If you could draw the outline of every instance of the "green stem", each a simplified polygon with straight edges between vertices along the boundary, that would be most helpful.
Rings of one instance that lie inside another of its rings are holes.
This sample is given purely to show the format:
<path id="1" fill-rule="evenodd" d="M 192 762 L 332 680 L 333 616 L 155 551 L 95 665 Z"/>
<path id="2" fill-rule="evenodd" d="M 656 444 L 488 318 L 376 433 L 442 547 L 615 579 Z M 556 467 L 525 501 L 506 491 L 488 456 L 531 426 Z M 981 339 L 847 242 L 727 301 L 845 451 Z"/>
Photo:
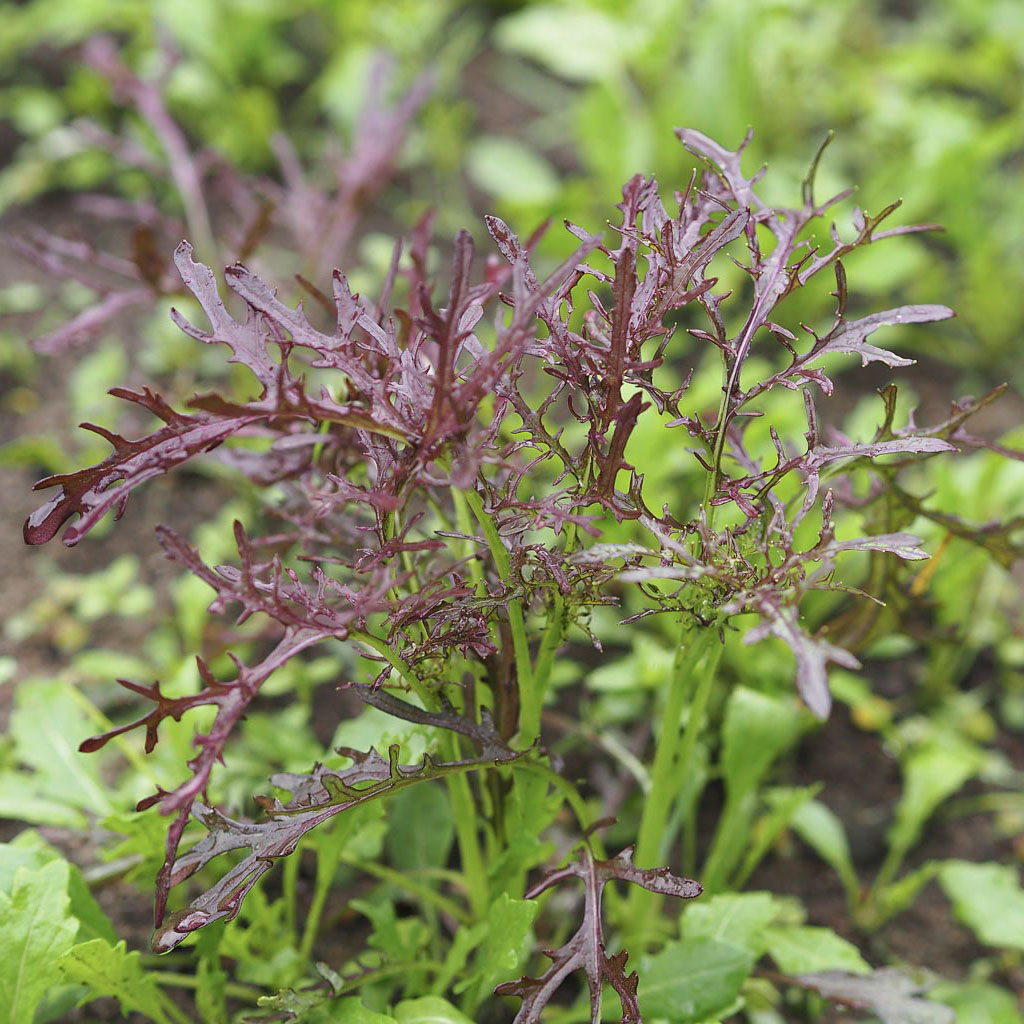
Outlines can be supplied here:
<path id="1" fill-rule="evenodd" d="M 292 946 L 296 946 L 298 942 L 298 933 L 296 907 L 297 888 L 301 858 L 300 852 L 296 851 L 295 855 L 284 858 L 282 886 L 285 904 L 285 924 Z"/>
<path id="2" fill-rule="evenodd" d="M 488 903 L 488 882 L 476 826 L 477 812 L 468 781 L 463 774 L 447 777 L 446 783 L 451 800 L 462 865 L 466 878 L 470 905 L 476 918 L 481 918 L 485 915 Z M 350 638 L 365 644 L 378 653 L 401 675 L 428 710 L 437 711 L 440 707 L 440 701 L 418 678 L 410 666 L 382 639 L 370 633 L 354 630 Z M 461 756 L 458 746 L 458 737 L 447 732 L 441 739 L 443 755 L 451 761 L 458 761 Z"/>
<path id="3" fill-rule="evenodd" d="M 318 854 L 317 875 L 312 899 L 306 915 L 301 941 L 299 947 L 299 954 L 302 962 L 308 961 L 311 957 L 327 898 L 332 887 L 334 871 L 326 870 L 325 859 Z M 333 857 L 328 859 L 333 869 L 337 863 L 337 859 Z"/>
<path id="4" fill-rule="evenodd" d="M 533 676 L 534 687 L 541 695 L 541 703 L 546 692 L 556 653 L 561 646 L 565 635 L 565 603 L 562 594 L 556 587 L 547 625 L 538 649 Z"/>
<path id="5" fill-rule="evenodd" d="M 154 970 L 149 973 L 159 985 L 170 987 L 194 989 L 199 987 L 201 980 L 198 975 L 159 970 Z M 265 995 L 265 992 L 255 987 L 233 982 L 226 982 L 224 990 L 225 994 L 233 998 L 256 1004 L 259 998 Z"/>
<path id="6" fill-rule="evenodd" d="M 726 438 L 726 419 L 728 415 L 731 390 L 731 382 L 727 363 L 723 375 L 723 393 L 718 412 L 715 442 L 711 455 L 711 471 L 706 475 L 703 505 L 708 530 L 713 529 L 715 513 L 715 507 L 712 502 L 720 476 L 720 470 Z"/>
<path id="7" fill-rule="evenodd" d="M 473 526 L 468 502 L 465 493 L 452 485 L 451 490 L 458 528 L 460 532 L 469 536 L 473 536 Z M 479 598 L 486 595 L 486 587 L 484 577 L 483 568 L 478 558 L 472 557 L 475 553 L 475 546 L 472 540 L 463 540 L 462 551 L 462 557 L 469 557 L 469 572 Z"/>
<path id="8" fill-rule="evenodd" d="M 409 685 L 414 694 L 419 698 L 425 709 L 432 711 L 440 710 L 440 703 L 428 688 L 424 685 L 405 660 L 401 658 L 385 640 L 370 633 L 362 631 L 351 631 L 350 638 L 355 641 L 363 643 L 382 656 L 399 674 Z"/>
<path id="9" fill-rule="evenodd" d="M 438 893 L 429 886 L 411 877 L 408 872 L 401 872 L 376 862 L 343 856 L 342 861 L 354 869 L 361 870 L 378 878 L 382 881 L 415 894 L 424 902 L 447 914 L 460 924 L 467 925 L 472 923 L 469 915 L 457 903 Z"/>
<path id="10" fill-rule="evenodd" d="M 545 764 L 525 758 L 511 763 L 510 767 L 515 771 L 525 770 L 542 776 L 561 792 L 577 820 L 581 832 L 585 834 L 594 822 L 594 816 L 589 812 L 583 799 L 571 783 Z M 603 842 L 596 832 L 589 836 L 589 844 L 596 858 L 603 859 L 607 856 Z M 606 894 L 611 896 L 611 890 Z"/>
<path id="11" fill-rule="evenodd" d="M 727 795 L 709 851 L 702 865 L 701 881 L 707 894 L 717 893 L 726 887 L 729 876 L 741 855 L 748 834 L 753 813 L 754 793 L 748 792 L 739 796 L 732 794 Z"/>
<path id="12" fill-rule="evenodd" d="M 477 829 L 477 811 L 468 780 L 465 774 L 456 774 L 447 778 L 446 782 L 452 806 L 456 835 L 460 852 L 461 864 L 466 880 L 468 898 L 473 915 L 478 920 L 483 920 L 487 913 L 489 889 L 488 880 Z M 449 735 L 445 740 L 446 755 L 453 760 L 459 759 L 457 736 Z"/>
<path id="13" fill-rule="evenodd" d="M 711 626 L 699 630 L 687 623 L 683 628 L 676 654 L 665 707 L 662 712 L 662 726 L 657 742 L 651 778 L 651 787 L 644 804 L 634 860 L 641 867 L 657 867 L 672 806 L 678 795 L 681 779 L 687 778 L 692 771 L 697 739 L 711 690 L 718 658 L 716 631 Z M 659 897 L 637 887 L 631 892 L 626 918 L 629 932 L 643 943 L 651 934 L 661 902 Z M 696 686 L 681 744 L 679 735 L 684 708 L 696 675 Z M 704 667 L 697 675 L 703 661 Z"/>
<path id="14" fill-rule="evenodd" d="M 540 721 L 544 695 L 535 683 L 526 634 L 524 613 L 521 599 L 513 596 L 509 601 L 507 610 L 516 666 L 520 703 L 519 741 L 528 747 L 536 741 L 540 733 Z M 511 571 L 509 554 L 492 520 L 485 512 L 481 498 L 476 491 L 468 490 L 462 492 L 481 527 L 502 582 L 509 586 Z"/>
<path id="15" fill-rule="evenodd" d="M 716 630 L 708 627 L 703 638 L 707 655 L 705 663 L 698 677 L 696 690 L 689 712 L 679 756 L 679 777 L 690 778 L 697 770 L 695 758 L 697 740 L 703 728 L 703 721 L 709 701 L 722 651 L 722 644 L 717 642 Z M 687 840 L 695 840 L 695 828 L 691 827 L 688 831 Z M 695 808 L 700 794 L 693 794 L 691 807 Z"/>

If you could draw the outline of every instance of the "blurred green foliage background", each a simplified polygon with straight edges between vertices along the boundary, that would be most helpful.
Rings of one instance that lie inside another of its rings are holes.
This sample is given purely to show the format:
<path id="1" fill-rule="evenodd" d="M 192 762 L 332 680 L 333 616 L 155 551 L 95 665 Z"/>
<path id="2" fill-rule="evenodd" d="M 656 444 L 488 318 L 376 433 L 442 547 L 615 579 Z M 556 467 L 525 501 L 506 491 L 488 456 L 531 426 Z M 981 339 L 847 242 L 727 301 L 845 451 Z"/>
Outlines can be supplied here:
<path id="1" fill-rule="evenodd" d="M 116 103 L 106 81 L 79 59 L 77 45 L 98 31 L 115 35 L 129 64 L 144 76 L 155 74 L 175 54 L 164 88 L 169 107 L 194 142 L 221 152 L 244 171 L 272 171 L 271 136 L 284 130 L 307 161 L 346 141 L 363 102 L 369 66 L 382 50 L 395 58 L 392 86 L 398 92 L 429 66 L 437 70 L 434 98 L 419 114 L 405 144 L 402 185 L 385 196 L 388 212 L 407 226 L 430 204 L 443 234 L 495 208 L 524 233 L 548 214 L 593 225 L 632 173 L 654 173 L 667 189 L 683 187 L 692 164 L 671 133 L 676 125 L 697 128 L 732 148 L 752 129 L 749 161 L 770 163 L 775 183 L 792 179 L 793 192 L 767 199 L 792 201 L 808 164 L 829 128 L 837 133 L 819 177 L 821 191 L 859 184 L 859 203 L 871 213 L 903 195 L 902 223 L 936 222 L 946 233 L 895 239 L 855 260 L 850 281 L 867 302 L 944 301 L 957 308 L 959 320 L 909 337 L 923 351 L 959 366 L 972 387 L 1021 376 L 1013 353 L 1024 324 L 1024 239 L 1024 143 L 1024 7 L 1016 0 L 744 0 L 598 0 L 462 3 L 452 0 L 182 0 L 171 5 L 150 0 L 33 1 L 3 5 L 0 41 L 0 141 L 8 161 L 0 176 L 0 210 L 60 190 L 111 188 L 138 196 L 154 186 L 80 131 L 85 118 L 154 146 L 145 126 Z"/>

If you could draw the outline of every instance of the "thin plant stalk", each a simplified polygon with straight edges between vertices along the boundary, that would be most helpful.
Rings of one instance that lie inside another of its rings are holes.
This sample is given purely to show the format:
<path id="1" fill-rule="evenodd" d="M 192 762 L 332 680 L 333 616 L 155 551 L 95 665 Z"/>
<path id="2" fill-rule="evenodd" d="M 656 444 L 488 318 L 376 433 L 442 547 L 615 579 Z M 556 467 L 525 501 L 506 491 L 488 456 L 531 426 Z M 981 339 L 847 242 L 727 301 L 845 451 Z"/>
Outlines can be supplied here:
<path id="1" fill-rule="evenodd" d="M 712 628 L 699 628 L 687 623 L 683 628 L 675 658 L 651 775 L 651 787 L 645 801 L 638 834 L 635 861 L 641 867 L 652 866 L 657 863 L 672 808 L 678 797 L 679 781 L 691 772 L 697 738 L 717 667 L 716 634 Z M 631 893 L 626 916 L 631 932 L 642 939 L 649 934 L 661 902 L 655 895 L 637 888 Z M 680 730 L 687 697 L 692 691 L 693 695 L 685 731 L 680 742 Z"/>
<path id="2" fill-rule="evenodd" d="M 512 597 L 508 604 L 508 617 L 510 632 L 512 636 L 520 699 L 520 718 L 519 739 L 521 743 L 528 746 L 533 744 L 539 736 L 543 694 L 535 685 L 525 625 L 524 609 L 520 597 Z M 501 579 L 506 585 L 510 585 L 511 564 L 508 552 L 494 524 L 485 511 L 480 497 L 475 491 L 467 490 L 463 493 L 483 532 Z"/>
<path id="3" fill-rule="evenodd" d="M 468 780 L 462 775 L 453 775 L 446 780 L 452 807 L 462 866 L 466 877 L 469 900 L 475 917 L 483 918 L 488 904 L 488 882 L 476 826 L 476 810 Z M 437 710 L 441 703 L 421 682 L 407 662 L 396 654 L 385 641 L 369 633 L 361 632 L 351 634 L 384 657 L 408 683 L 427 709 Z M 459 759 L 458 738 L 452 734 L 447 734 L 440 739 L 444 755 L 453 761 Z"/>

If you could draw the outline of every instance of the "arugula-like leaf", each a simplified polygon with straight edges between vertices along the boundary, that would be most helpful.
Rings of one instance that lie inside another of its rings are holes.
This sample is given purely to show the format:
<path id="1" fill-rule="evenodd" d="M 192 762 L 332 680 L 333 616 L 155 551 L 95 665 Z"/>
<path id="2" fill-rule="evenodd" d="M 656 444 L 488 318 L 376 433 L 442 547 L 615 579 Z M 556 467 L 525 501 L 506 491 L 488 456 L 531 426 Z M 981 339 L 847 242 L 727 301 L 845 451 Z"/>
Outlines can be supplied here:
<path id="1" fill-rule="evenodd" d="M 661 952 L 643 961 L 643 981 L 639 992 L 641 1006 L 646 1014 L 676 1024 L 694 1024 L 725 1014 L 733 1005 L 743 983 L 749 975 L 756 958 L 746 948 L 721 939 L 699 936 L 668 944 Z"/>
<path id="2" fill-rule="evenodd" d="M 123 941 L 114 946 L 100 938 L 76 945 L 61 956 L 58 962 L 59 969 L 67 980 L 89 986 L 88 1000 L 101 997 L 116 997 L 124 1013 L 140 1013 L 158 1024 L 170 1024 L 178 1018 L 167 998 L 161 991 L 155 977 L 143 968 L 139 951 L 128 952 Z"/>
<path id="3" fill-rule="evenodd" d="M 45 994 L 61 977 L 58 960 L 73 944 L 80 923 L 71 915 L 68 891 L 69 864 L 56 858 L 35 871 L 21 866 L 15 872 L 10 893 L 0 891 L 0 972 L 0 1020 L 7 1024 L 21 1024 L 32 1019 L 33 1012 Z"/>
<path id="4" fill-rule="evenodd" d="M 1014 866 L 994 863 L 977 863 L 956 860 L 945 862 L 938 870 L 938 879 L 945 893 L 952 903 L 956 916 L 973 931 L 980 940 L 988 945 L 1024 951 L 1024 889 L 1021 884 L 1018 870 Z"/>

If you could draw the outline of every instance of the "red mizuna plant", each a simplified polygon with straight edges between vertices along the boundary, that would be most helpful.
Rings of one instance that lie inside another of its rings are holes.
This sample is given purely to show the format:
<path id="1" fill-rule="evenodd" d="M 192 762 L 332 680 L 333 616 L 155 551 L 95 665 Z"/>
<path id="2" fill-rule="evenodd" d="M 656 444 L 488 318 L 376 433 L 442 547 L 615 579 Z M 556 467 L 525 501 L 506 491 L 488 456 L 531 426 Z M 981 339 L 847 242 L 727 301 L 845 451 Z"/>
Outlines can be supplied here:
<path id="1" fill-rule="evenodd" d="M 822 360 L 837 353 L 901 368 L 910 362 L 873 341 L 880 328 L 940 320 L 954 315 L 945 305 L 914 305 L 849 318 L 843 256 L 880 240 L 923 228 L 881 228 L 898 204 L 873 217 L 857 211 L 853 236 L 815 244 L 807 230 L 847 194 L 819 202 L 810 175 L 795 210 L 762 203 L 740 157 L 695 131 L 684 131 L 680 141 L 708 163 L 701 182 L 692 179 L 669 213 L 653 181 L 637 175 L 624 186 L 614 246 L 570 223 L 578 247 L 542 280 L 517 235 L 497 217 L 486 221 L 497 252 L 478 270 L 469 233 L 456 236 L 446 294 L 427 277 L 424 231 L 414 239 L 406 265 L 399 242 L 382 293 L 372 300 L 352 294 L 340 271 L 315 316 L 289 305 L 241 263 L 223 272 L 245 315 L 229 312 L 210 270 L 183 241 L 174 254 L 176 270 L 205 313 L 207 328 L 172 314 L 182 331 L 203 344 L 220 345 L 253 377 L 247 400 L 216 393 L 195 395 L 181 412 L 150 389 L 112 391 L 163 421 L 153 432 L 132 440 L 90 423 L 114 450 L 98 465 L 39 481 L 54 494 L 25 524 L 25 541 L 78 543 L 110 509 L 120 518 L 134 487 L 196 457 L 220 458 L 255 483 L 281 492 L 273 534 L 260 538 L 236 523 L 237 565 L 211 566 L 169 526 L 157 530 L 165 554 L 207 583 L 216 595 L 210 611 L 263 617 L 268 651 L 222 680 L 200 659 L 200 692 L 171 697 L 154 684 L 120 681 L 151 704 L 144 716 L 83 744 L 88 750 L 144 725 L 147 750 L 157 743 L 161 722 L 206 704 L 217 710 L 179 787 L 150 797 L 170 819 L 164 862 L 156 881 L 156 950 L 167 950 L 210 922 L 233 918 L 255 883 L 318 825 L 361 805 L 437 779 L 449 786 L 468 901 L 479 918 L 502 892 L 519 900 L 526 871 L 541 861 L 522 859 L 517 890 L 495 890 L 512 875 L 489 876 L 480 850 L 483 835 L 500 850 L 501 801 L 475 805 L 466 773 L 539 776 L 568 791 L 542 745 L 541 720 L 556 655 L 594 606 L 616 604 L 628 588 L 641 608 L 626 621 L 667 613 L 678 618 L 681 632 L 636 848 L 606 860 L 591 853 L 545 876 L 526 897 L 573 876 L 586 885 L 585 921 L 544 975 L 498 986 L 524 1000 L 517 1021 L 534 1021 L 568 974 L 584 969 L 596 1023 L 603 980 L 616 989 L 626 1021 L 640 1021 L 636 975 L 626 976 L 626 952 L 606 955 L 599 898 L 608 880 L 626 880 L 659 894 L 694 897 L 701 887 L 655 864 L 679 774 L 688 768 L 725 628 L 741 614 L 757 617 L 746 642 L 774 635 L 792 649 L 796 691 L 817 717 L 829 715 L 828 663 L 858 667 L 853 652 L 803 625 L 800 603 L 811 590 L 832 588 L 846 552 L 924 559 L 918 538 L 893 529 L 839 541 L 832 523 L 837 501 L 875 501 L 919 457 L 980 445 L 963 424 L 988 398 L 956 407 L 949 419 L 932 427 L 896 426 L 892 391 L 880 429 L 866 440 L 821 433 L 814 398 L 834 391 Z M 367 705 L 434 730 L 437 747 L 419 764 L 402 764 L 401 751 L 345 750 L 350 769 L 272 776 L 290 800 L 262 797 L 258 821 L 230 817 L 216 807 L 214 766 L 229 755 L 232 733 L 277 668 L 330 640 L 341 641 L 379 664 L 373 682 L 349 684 Z M 667 445 L 694 444 L 704 490 L 674 507 L 649 508 L 640 451 L 629 446 L 639 423 L 657 419 Z M 761 398 L 778 387 L 801 393 L 807 433 L 795 444 L 772 428 L 767 449 L 748 440 Z M 722 364 L 722 399 L 716 412 L 688 406 L 687 334 L 718 350 Z M 832 323 L 799 336 L 783 324 L 783 301 L 823 274 L 835 283 Z M 170 891 L 230 850 L 244 853 L 181 909 L 168 915 Z M 752 381 L 743 372 L 755 344 L 782 356 L 778 370 Z M 732 297 L 714 275 L 733 259 L 749 282 Z M 867 495 L 853 493 L 843 474 L 855 471 L 871 480 Z M 206 835 L 183 850 L 190 818 Z M 233 438 L 263 440 L 259 450 L 230 448 Z"/>

